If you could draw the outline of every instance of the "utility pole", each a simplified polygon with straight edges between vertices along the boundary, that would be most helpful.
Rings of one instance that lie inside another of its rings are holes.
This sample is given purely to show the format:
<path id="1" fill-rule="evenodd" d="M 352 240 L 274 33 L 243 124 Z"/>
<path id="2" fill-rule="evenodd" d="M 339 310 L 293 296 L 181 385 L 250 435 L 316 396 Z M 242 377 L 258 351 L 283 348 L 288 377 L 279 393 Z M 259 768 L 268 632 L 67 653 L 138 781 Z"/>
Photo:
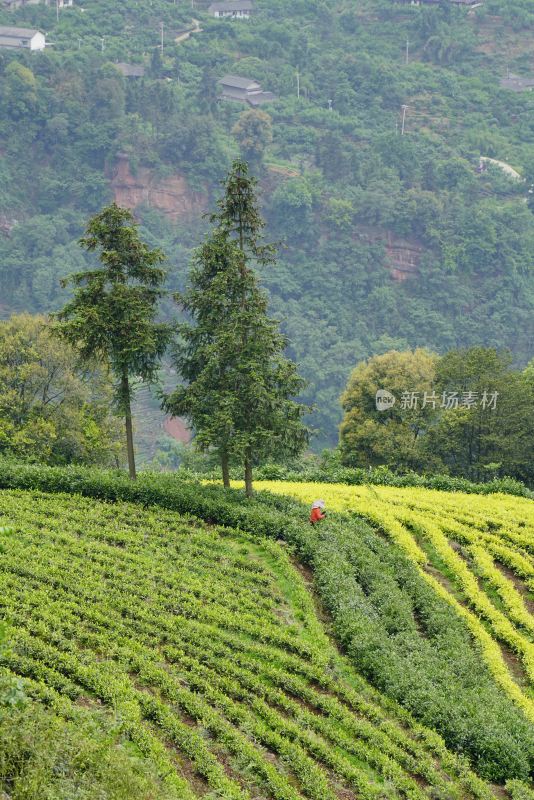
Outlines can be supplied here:
<path id="1" fill-rule="evenodd" d="M 296 75 L 297 79 L 297 98 L 300 99 L 300 76 L 298 66 L 297 69 Z"/>
<path id="2" fill-rule="evenodd" d="M 404 104 L 402 106 L 402 117 L 401 132 L 401 136 L 404 135 L 405 131 L 405 126 L 406 112 L 408 108 L 408 106 Z"/>
<path id="3" fill-rule="evenodd" d="M 59 0 L 56 0 L 56 18 L 58 22 L 59 20 Z"/>
<path id="4" fill-rule="evenodd" d="M 163 56 L 164 48 L 164 25 L 163 20 L 160 24 L 161 30 L 161 52 Z"/>
<path id="5" fill-rule="evenodd" d="M 406 64 L 410 63 L 409 62 L 409 49 L 410 43 L 408 38 L 406 41 L 405 61 Z"/>
<path id="6" fill-rule="evenodd" d="M 104 52 L 105 46 L 105 37 L 101 37 L 101 51 Z"/>

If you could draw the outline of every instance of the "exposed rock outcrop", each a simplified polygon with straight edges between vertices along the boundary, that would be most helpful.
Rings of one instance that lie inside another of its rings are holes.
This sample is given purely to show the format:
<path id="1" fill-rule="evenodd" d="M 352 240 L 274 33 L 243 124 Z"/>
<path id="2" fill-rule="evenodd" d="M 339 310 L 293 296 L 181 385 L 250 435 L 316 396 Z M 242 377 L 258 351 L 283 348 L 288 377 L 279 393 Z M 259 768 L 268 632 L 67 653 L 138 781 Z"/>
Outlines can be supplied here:
<path id="1" fill-rule="evenodd" d="M 8 216 L 4 214 L 0 214 L 0 233 L 6 236 L 9 236 L 14 227 L 17 225 L 18 221 L 17 219 Z"/>
<path id="2" fill-rule="evenodd" d="M 365 239 L 380 244 L 384 247 L 385 255 L 384 263 L 393 280 L 400 283 L 410 279 L 417 279 L 421 260 L 425 252 L 424 246 L 415 238 L 403 238 L 389 230 L 376 226 L 365 225 L 359 227 L 360 235 Z"/>
<path id="3" fill-rule="evenodd" d="M 145 167 L 141 167 L 135 175 L 132 173 L 128 157 L 124 154 L 119 154 L 111 182 L 115 201 L 119 205 L 133 210 L 144 204 L 161 211 L 172 220 L 187 219 L 198 215 L 206 210 L 208 199 L 207 194 L 193 191 L 189 186 L 184 175 L 176 174 L 160 180 L 156 179 L 152 171 Z"/>
<path id="4" fill-rule="evenodd" d="M 168 435 L 175 440 L 184 444 L 188 444 L 192 439 L 191 432 L 187 427 L 183 419 L 175 417 L 168 417 L 164 420 L 163 427 Z"/>
<path id="5" fill-rule="evenodd" d="M 423 248 L 417 243 L 395 237 L 388 231 L 386 243 L 386 262 L 390 270 L 390 274 L 395 281 L 402 282 L 418 274 L 420 261 L 423 253 Z"/>

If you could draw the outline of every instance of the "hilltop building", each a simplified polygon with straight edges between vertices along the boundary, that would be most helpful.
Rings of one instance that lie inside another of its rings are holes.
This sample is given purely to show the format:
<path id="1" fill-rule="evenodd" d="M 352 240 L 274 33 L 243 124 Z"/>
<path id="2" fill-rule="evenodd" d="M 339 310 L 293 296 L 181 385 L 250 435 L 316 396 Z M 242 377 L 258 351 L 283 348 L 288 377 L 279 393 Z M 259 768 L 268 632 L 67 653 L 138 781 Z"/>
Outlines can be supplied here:
<path id="1" fill-rule="evenodd" d="M 25 49 L 33 51 L 45 50 L 46 43 L 44 34 L 37 30 L 24 28 L 4 26 L 0 26 L 0 48 L 19 49 Z"/>
<path id="2" fill-rule="evenodd" d="M 515 92 L 532 91 L 534 90 L 534 77 L 527 76 L 523 77 L 511 73 L 510 72 L 506 78 L 501 79 L 500 84 L 501 87 Z"/>
<path id="3" fill-rule="evenodd" d="M 230 75 L 226 75 L 217 82 L 222 88 L 221 99 L 245 103 L 253 107 L 259 106 L 277 99 L 273 92 L 263 91 L 260 83 L 256 80 L 240 76 Z"/>
<path id="4" fill-rule="evenodd" d="M 2 5 L 10 10 L 26 6 L 39 4 L 43 2 L 46 5 L 54 5 L 58 4 L 59 8 L 69 7 L 73 7 L 74 0 L 1 0 Z"/>
<path id="5" fill-rule="evenodd" d="M 119 62 L 114 64 L 115 68 L 126 78 L 142 78 L 145 74 L 145 67 L 141 64 L 135 64 L 123 62 Z"/>
<path id="6" fill-rule="evenodd" d="M 475 8 L 480 6 L 484 4 L 478 0 L 447 0 L 452 4 L 474 8 Z M 418 6 L 423 5 L 438 5 L 442 0 L 393 0 L 396 2 L 402 2 L 407 3 Z"/>
<path id="7" fill-rule="evenodd" d="M 217 18 L 244 19 L 248 19 L 253 11 L 253 4 L 248 0 L 229 0 L 226 2 L 215 2 L 210 5 L 208 11 L 209 14 Z"/>

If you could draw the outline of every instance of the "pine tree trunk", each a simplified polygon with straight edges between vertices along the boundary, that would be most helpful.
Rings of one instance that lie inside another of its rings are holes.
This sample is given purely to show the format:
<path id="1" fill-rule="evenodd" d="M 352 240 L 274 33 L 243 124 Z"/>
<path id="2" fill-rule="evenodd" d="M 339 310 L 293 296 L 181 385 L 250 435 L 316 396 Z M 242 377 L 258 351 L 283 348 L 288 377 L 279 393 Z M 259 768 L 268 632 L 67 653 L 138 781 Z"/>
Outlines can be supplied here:
<path id="1" fill-rule="evenodd" d="M 253 496 L 253 487 L 252 464 L 252 460 L 250 450 L 247 449 L 245 456 L 245 488 L 246 496 L 250 498 Z"/>
<path id="2" fill-rule="evenodd" d="M 221 461 L 222 475 L 224 488 L 230 488 L 229 460 L 227 452 L 224 450 L 221 454 Z"/>
<path id="3" fill-rule="evenodd" d="M 127 373 L 122 375 L 121 387 L 122 391 L 125 417 L 125 424 L 129 475 L 132 480 L 136 480 L 137 475 L 136 472 L 134 447 L 133 438 L 133 430 L 131 408 L 129 393 L 129 381 Z"/>

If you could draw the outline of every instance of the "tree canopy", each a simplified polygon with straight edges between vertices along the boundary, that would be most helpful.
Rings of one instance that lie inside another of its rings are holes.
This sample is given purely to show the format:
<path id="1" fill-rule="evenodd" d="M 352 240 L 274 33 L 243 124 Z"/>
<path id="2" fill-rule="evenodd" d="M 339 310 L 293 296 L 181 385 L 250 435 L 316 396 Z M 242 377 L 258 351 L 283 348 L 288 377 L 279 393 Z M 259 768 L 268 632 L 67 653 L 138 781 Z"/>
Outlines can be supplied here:
<path id="1" fill-rule="evenodd" d="M 350 466 L 374 466 L 384 464 L 397 468 L 431 472 L 440 471 L 481 481 L 502 475 L 511 476 L 531 484 L 534 478 L 532 466 L 532 443 L 534 439 L 534 382 L 529 368 L 522 372 L 513 369 L 510 354 L 490 348 L 477 347 L 469 349 L 452 350 L 440 357 L 427 351 L 390 352 L 362 362 L 354 369 L 342 399 L 345 414 L 340 429 L 340 450 L 343 461 Z M 391 407 L 380 407 L 377 392 L 387 390 L 396 399 Z"/>
<path id="2" fill-rule="evenodd" d="M 314 448 L 334 443 L 341 414 L 338 398 L 356 361 L 391 350 L 425 347 L 436 352 L 479 345 L 510 350 L 518 368 L 531 360 L 534 313 L 532 167 L 534 160 L 534 93 L 506 89 L 507 74 L 530 77 L 533 16 L 530 0 L 489 0 L 470 10 L 445 2 L 433 6 L 366 0 L 354 8 L 342 0 L 325 3 L 257 0 L 251 20 L 232 22 L 212 19 L 203 8 L 160 0 L 146 4 L 91 1 L 59 11 L 42 3 L 0 13 L 0 22 L 42 28 L 55 44 L 41 53 L 0 51 L 0 292 L 4 317 L 14 310 L 48 313 L 62 307 L 69 295 L 58 279 L 91 267 L 91 258 L 76 247 L 86 218 L 114 199 L 136 206 L 145 240 L 167 252 L 170 290 L 184 290 L 192 251 L 207 229 L 202 216 L 236 155 L 262 158 L 253 168 L 260 178 L 268 240 L 282 242 L 276 269 L 258 267 L 272 310 L 290 341 L 288 356 L 298 362 L 308 383 L 304 399 L 313 406 Z M 237 102 L 218 101 L 218 80 L 227 73 L 254 79 L 278 98 L 257 110 Z M 123 75 L 124 63 L 144 68 L 141 78 Z M 194 15 L 202 30 L 176 42 L 178 32 L 195 29 Z M 509 166 L 526 181 L 510 177 Z"/>
<path id="3" fill-rule="evenodd" d="M 79 463 L 115 466 L 121 463 L 118 435 L 118 422 L 111 410 L 112 386 L 108 377 L 96 367 L 80 367 L 74 349 L 53 335 L 50 324 L 43 316 L 16 315 L 0 324 L 0 452 L 24 460 L 53 464 Z"/>

